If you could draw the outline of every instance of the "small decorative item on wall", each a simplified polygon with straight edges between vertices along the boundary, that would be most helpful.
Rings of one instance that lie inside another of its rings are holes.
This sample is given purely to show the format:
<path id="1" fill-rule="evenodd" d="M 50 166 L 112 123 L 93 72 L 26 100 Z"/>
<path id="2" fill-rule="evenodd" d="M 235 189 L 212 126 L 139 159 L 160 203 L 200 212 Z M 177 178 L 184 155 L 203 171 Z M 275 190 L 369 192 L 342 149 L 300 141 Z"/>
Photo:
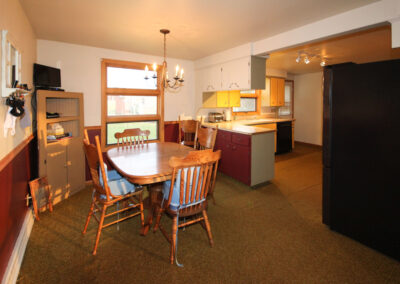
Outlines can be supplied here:
<path id="1" fill-rule="evenodd" d="M 21 94 L 26 93 L 30 93 L 27 84 L 21 84 L 22 80 L 21 71 L 21 57 L 22 59 L 21 51 L 17 49 L 16 43 L 12 41 L 12 37 L 10 35 L 7 30 L 1 30 L 1 74 L 0 78 L 1 86 L 0 91 L 2 97 L 7 97 L 13 93 L 18 92 Z"/>

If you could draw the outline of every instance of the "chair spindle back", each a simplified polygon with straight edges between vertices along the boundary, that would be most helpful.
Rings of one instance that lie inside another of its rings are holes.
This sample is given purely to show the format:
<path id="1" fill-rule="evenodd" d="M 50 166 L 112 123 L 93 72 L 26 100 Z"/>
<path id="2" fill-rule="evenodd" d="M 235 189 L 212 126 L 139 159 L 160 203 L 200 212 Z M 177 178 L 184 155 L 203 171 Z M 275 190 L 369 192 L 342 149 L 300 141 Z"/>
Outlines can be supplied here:
<path id="1" fill-rule="evenodd" d="M 178 184 L 180 192 L 179 199 L 179 208 L 182 209 L 202 203 L 206 199 L 210 185 L 215 179 L 219 160 L 221 156 L 221 151 L 204 150 L 202 151 L 196 151 L 190 152 L 185 158 L 172 157 L 169 162 L 170 166 L 173 168 L 170 191 L 167 204 L 166 203 L 167 208 L 171 202 L 175 184 Z"/>
<path id="2" fill-rule="evenodd" d="M 117 143 L 118 147 L 133 147 L 141 145 L 148 143 L 148 138 L 150 134 L 150 130 L 142 130 L 139 128 L 136 128 L 132 129 L 126 129 L 122 132 L 118 132 L 114 135 L 117 140 Z"/>
<path id="3" fill-rule="evenodd" d="M 180 120 L 179 123 L 179 135 L 178 133 L 179 139 L 179 143 L 183 143 L 185 145 L 190 146 L 194 146 L 194 137 L 195 137 L 198 126 L 198 121 L 194 120 Z"/>
<path id="4" fill-rule="evenodd" d="M 107 178 L 103 178 L 103 185 L 101 185 L 99 175 L 99 167 L 103 177 L 107 176 L 105 171 L 102 153 L 101 151 L 99 137 L 97 136 L 95 137 L 96 145 L 90 144 L 85 138 L 84 142 L 84 149 L 88 164 L 92 178 L 93 183 L 96 193 L 100 195 L 105 195 L 107 200 L 110 200 L 110 196 L 111 196 L 107 181 Z"/>
<path id="5" fill-rule="evenodd" d="M 195 140 L 195 144 L 194 148 L 198 150 L 205 150 L 209 149 L 213 150 L 214 149 L 217 133 L 217 128 L 206 127 L 202 127 L 200 125 L 196 133 Z"/>

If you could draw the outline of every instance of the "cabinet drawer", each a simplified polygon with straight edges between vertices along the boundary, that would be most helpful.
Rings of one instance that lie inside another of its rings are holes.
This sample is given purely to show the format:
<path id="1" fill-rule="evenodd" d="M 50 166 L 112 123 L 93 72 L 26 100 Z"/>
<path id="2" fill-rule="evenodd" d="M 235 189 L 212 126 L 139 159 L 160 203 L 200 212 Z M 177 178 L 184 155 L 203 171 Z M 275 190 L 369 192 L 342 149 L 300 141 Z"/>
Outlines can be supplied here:
<path id="1" fill-rule="evenodd" d="M 232 142 L 241 145 L 246 146 L 250 146 L 251 144 L 251 137 L 250 135 L 232 134 Z"/>
<path id="2" fill-rule="evenodd" d="M 226 131 L 218 130 L 217 135 L 218 140 L 223 140 L 225 142 L 231 142 L 231 138 L 232 134 L 230 132 Z"/>

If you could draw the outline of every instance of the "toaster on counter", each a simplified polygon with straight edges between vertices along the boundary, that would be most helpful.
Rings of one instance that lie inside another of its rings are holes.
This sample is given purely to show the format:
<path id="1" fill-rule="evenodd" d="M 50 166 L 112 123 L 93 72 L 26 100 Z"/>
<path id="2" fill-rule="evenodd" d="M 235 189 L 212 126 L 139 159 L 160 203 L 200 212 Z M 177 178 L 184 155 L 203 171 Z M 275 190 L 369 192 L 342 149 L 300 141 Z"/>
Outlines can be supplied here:
<path id="1" fill-rule="evenodd" d="M 215 112 L 212 112 L 208 113 L 208 121 L 213 123 L 218 122 L 224 121 L 223 120 L 223 114 L 221 113 Z"/>

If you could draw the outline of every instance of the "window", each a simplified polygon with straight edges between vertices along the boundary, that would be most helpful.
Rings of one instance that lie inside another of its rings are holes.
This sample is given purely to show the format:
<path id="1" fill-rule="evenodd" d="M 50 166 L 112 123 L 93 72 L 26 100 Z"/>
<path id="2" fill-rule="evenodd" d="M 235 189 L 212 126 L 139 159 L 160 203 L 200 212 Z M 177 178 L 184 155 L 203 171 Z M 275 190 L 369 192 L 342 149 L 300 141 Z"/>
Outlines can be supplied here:
<path id="1" fill-rule="evenodd" d="M 232 110 L 234 115 L 251 115 L 260 114 L 261 100 L 260 94 L 262 93 L 258 90 L 251 90 L 247 91 L 240 91 L 240 107 L 233 107 Z"/>
<path id="2" fill-rule="evenodd" d="M 233 108 L 233 112 L 254 112 L 258 109 L 256 109 L 257 105 L 257 98 L 253 97 L 241 97 L 240 100 L 240 107 L 235 107 Z"/>
<path id="3" fill-rule="evenodd" d="M 293 95 L 294 81 L 290 80 L 286 80 L 285 83 L 284 98 L 285 102 L 284 106 L 280 107 L 279 110 L 279 115 L 282 116 L 289 116 L 293 117 Z"/>
<path id="4" fill-rule="evenodd" d="M 145 75 L 144 71 L 145 63 L 140 63 L 103 59 L 102 62 L 102 134 L 102 146 L 106 147 L 117 143 L 113 135 L 117 132 L 121 132 L 129 128 L 139 128 L 143 130 L 150 130 L 149 140 L 159 141 L 163 141 L 164 137 L 163 126 L 163 111 L 164 107 L 163 92 L 160 88 L 155 79 L 144 80 Z M 149 71 L 150 78 L 154 75 L 155 71 Z M 160 79 L 160 73 L 156 76 Z"/>

